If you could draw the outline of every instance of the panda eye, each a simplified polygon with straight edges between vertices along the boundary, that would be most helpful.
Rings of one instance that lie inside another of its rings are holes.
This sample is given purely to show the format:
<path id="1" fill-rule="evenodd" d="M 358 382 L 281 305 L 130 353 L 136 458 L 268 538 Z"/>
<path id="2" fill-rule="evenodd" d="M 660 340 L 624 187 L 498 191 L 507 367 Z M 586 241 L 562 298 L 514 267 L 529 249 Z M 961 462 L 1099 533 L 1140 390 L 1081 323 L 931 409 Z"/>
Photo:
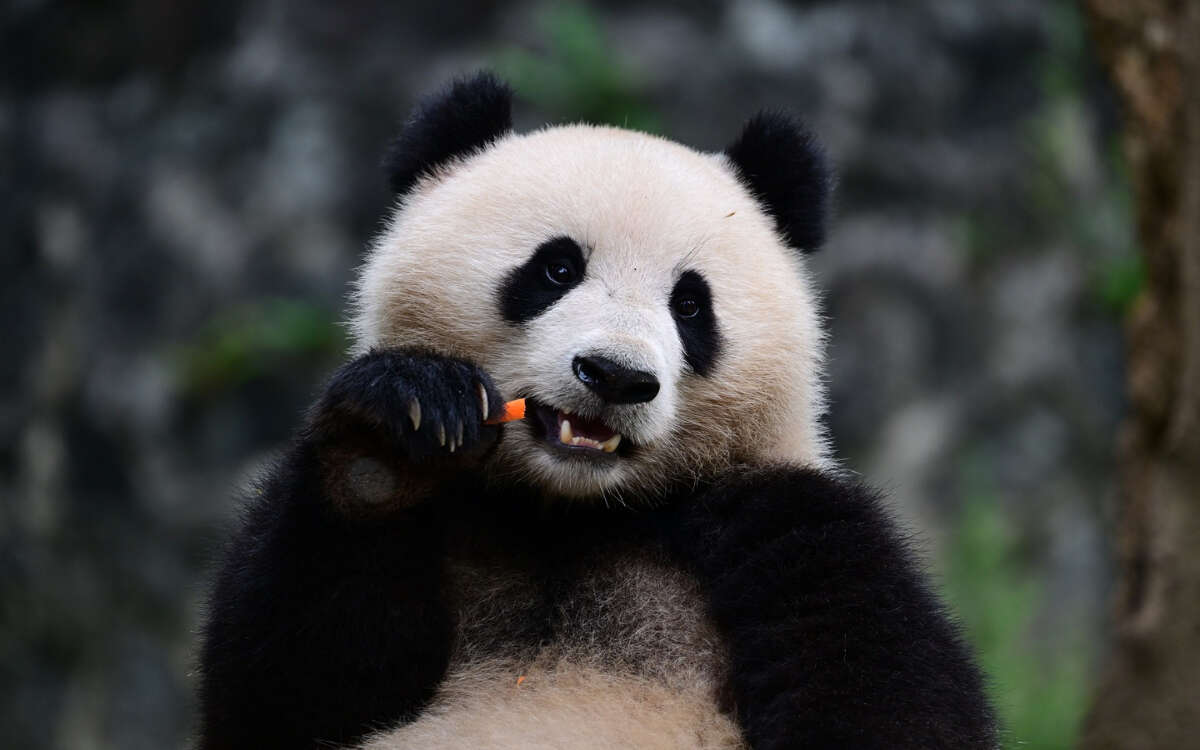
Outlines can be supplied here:
<path id="1" fill-rule="evenodd" d="M 701 308 L 700 304 L 695 298 L 689 297 L 682 297 L 675 302 L 674 306 L 675 314 L 681 318 L 692 318 L 699 314 Z"/>
<path id="2" fill-rule="evenodd" d="M 717 319 L 715 302 L 709 285 L 703 275 L 694 270 L 687 270 L 681 273 L 671 293 L 669 304 L 684 351 L 686 363 L 696 375 L 705 376 L 710 373 L 721 350 L 721 335 Z"/>
<path id="3" fill-rule="evenodd" d="M 562 260 L 554 260 L 547 263 L 545 267 L 545 274 L 547 279 L 553 284 L 559 286 L 565 286 L 574 283 L 577 279 L 578 274 L 573 264 Z"/>

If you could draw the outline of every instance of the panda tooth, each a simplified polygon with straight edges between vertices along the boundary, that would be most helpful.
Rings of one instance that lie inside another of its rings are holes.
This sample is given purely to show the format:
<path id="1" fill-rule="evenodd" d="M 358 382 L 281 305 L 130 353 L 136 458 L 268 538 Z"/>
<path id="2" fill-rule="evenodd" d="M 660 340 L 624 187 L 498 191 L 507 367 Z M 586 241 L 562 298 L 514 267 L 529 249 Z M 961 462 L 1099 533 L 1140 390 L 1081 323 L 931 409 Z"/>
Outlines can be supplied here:
<path id="1" fill-rule="evenodd" d="M 419 430 L 421 419 L 421 410 L 419 401 L 414 398 L 409 402 L 409 416 L 413 426 L 413 430 L 415 431 Z"/>
<path id="2" fill-rule="evenodd" d="M 619 433 L 612 436 L 612 437 L 600 444 L 600 446 L 604 452 L 611 453 L 616 450 L 620 443 L 622 437 Z"/>
<path id="3" fill-rule="evenodd" d="M 572 444 L 573 434 L 569 420 L 563 419 L 560 426 L 560 441 L 564 444 Z"/>

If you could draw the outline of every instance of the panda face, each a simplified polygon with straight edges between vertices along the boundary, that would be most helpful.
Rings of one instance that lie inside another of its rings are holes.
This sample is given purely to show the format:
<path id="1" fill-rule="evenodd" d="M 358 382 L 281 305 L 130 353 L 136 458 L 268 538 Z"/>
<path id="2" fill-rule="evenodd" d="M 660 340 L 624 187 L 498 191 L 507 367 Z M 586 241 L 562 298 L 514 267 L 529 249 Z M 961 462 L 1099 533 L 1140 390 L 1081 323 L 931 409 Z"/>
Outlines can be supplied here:
<path id="1" fill-rule="evenodd" d="M 610 466 L 629 456 L 637 447 L 661 438 L 674 413 L 681 350 L 666 297 L 661 269 L 644 268 L 630 274 L 608 262 L 608 254 L 564 236 L 543 242 L 526 262 L 512 271 L 498 289 L 499 306 L 506 320 L 519 328 L 524 341 L 516 346 L 504 369 L 520 383 L 516 392 L 531 398 L 529 425 L 532 436 L 546 448 L 551 466 L 560 461 L 582 465 L 584 472 L 594 465 Z"/>
<path id="2" fill-rule="evenodd" d="M 826 459 L 820 429 L 822 336 L 802 257 L 782 243 L 777 228 L 723 154 L 703 154 L 656 137 L 611 128 L 568 126 L 503 137 L 480 152 L 437 169 L 404 197 L 361 272 L 355 328 L 359 351 L 378 346 L 420 346 L 475 361 L 487 369 L 505 396 L 530 399 L 527 419 L 506 426 L 489 468 L 492 473 L 534 483 L 556 496 L 619 501 L 652 495 L 674 482 L 690 480 L 737 463 L 784 459 L 817 465 Z"/>

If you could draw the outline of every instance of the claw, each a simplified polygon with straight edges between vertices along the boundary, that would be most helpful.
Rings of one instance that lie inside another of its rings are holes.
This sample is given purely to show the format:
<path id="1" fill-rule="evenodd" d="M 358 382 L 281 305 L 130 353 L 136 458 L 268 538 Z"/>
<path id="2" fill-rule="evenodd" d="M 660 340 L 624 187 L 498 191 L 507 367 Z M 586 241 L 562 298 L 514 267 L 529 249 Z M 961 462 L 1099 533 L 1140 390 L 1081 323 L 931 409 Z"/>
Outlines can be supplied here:
<path id="1" fill-rule="evenodd" d="M 438 423 L 437 430 L 437 434 L 438 440 L 440 445 L 444 447 L 446 444 L 446 438 L 444 426 L 442 423 Z"/>
<path id="2" fill-rule="evenodd" d="M 413 426 L 413 430 L 415 431 L 419 430 L 421 419 L 421 410 L 419 401 L 414 397 L 409 404 L 409 416 Z"/>
<path id="3" fill-rule="evenodd" d="M 477 383 L 478 393 L 481 405 L 481 412 L 485 421 L 488 417 L 489 413 L 488 409 L 489 405 L 488 397 L 483 383 Z"/>
<path id="4" fill-rule="evenodd" d="M 463 425 L 460 420 L 457 425 L 457 429 L 455 442 L 460 446 L 463 444 Z"/>

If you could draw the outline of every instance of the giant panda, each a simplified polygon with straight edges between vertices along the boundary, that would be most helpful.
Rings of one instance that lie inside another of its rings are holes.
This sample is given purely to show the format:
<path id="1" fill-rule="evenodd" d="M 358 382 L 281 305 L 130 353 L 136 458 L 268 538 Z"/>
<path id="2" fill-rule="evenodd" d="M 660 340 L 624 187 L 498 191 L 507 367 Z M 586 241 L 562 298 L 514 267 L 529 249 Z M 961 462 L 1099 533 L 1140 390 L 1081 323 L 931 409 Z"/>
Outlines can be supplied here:
<path id="1" fill-rule="evenodd" d="M 820 146 L 787 114 L 755 115 L 723 153 L 703 153 L 645 133 L 580 124 L 513 133 L 509 87 L 488 72 L 455 80 L 421 103 L 388 152 L 386 165 L 397 203 L 359 274 L 353 315 L 354 357 L 332 376 L 283 455 L 252 497 L 213 586 L 200 646 L 200 749 L 242 748 L 993 748 L 997 725 L 973 658 L 878 495 L 838 469 L 823 431 L 822 322 L 805 255 L 822 244 L 831 180 Z M 484 423 L 517 396 L 528 400 L 525 419 L 497 426 Z"/>

